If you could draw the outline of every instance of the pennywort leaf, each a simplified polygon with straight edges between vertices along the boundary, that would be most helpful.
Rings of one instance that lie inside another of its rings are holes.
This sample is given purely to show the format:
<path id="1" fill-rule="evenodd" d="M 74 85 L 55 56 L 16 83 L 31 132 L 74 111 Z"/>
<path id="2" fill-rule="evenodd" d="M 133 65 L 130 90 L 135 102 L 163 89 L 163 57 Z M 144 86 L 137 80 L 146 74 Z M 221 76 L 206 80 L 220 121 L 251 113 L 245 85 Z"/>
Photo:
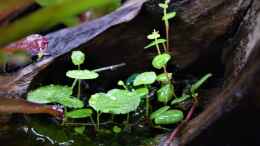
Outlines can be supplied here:
<path id="1" fill-rule="evenodd" d="M 157 69 L 161 69 L 166 66 L 166 65 L 171 58 L 171 56 L 169 54 L 165 53 L 161 54 L 160 54 L 155 57 L 152 62 L 153 67 L 155 67 Z"/>
<path id="2" fill-rule="evenodd" d="M 84 63 L 85 58 L 85 54 L 83 52 L 79 51 L 73 51 L 71 57 L 72 61 L 74 65 L 80 65 Z"/>
<path id="3" fill-rule="evenodd" d="M 154 119 L 155 124 L 164 125 L 170 124 L 174 124 L 179 122 L 183 120 L 184 116 L 183 112 L 180 110 L 169 110 L 167 111 L 166 111 L 162 113 Z"/>
<path id="4" fill-rule="evenodd" d="M 156 119 L 155 118 L 160 116 L 161 114 L 171 108 L 169 107 L 171 106 L 165 106 L 163 107 L 162 107 L 157 110 L 150 115 L 150 120 Z"/>
<path id="5" fill-rule="evenodd" d="M 90 109 L 78 109 L 80 110 L 76 110 L 68 112 L 65 114 L 65 117 L 70 118 L 75 118 L 73 119 L 79 118 L 83 118 L 90 117 L 92 115 L 93 111 Z"/>
<path id="6" fill-rule="evenodd" d="M 91 79 L 95 79 L 99 76 L 98 73 L 94 72 L 95 71 L 85 70 L 69 70 L 71 71 L 67 71 L 66 76 L 74 79 L 79 79 L 84 80 Z"/>
<path id="7" fill-rule="evenodd" d="M 173 85 L 169 83 L 170 84 L 163 85 L 157 92 L 157 98 L 159 102 L 162 102 L 166 104 L 166 103 L 172 99 L 175 94 L 174 93 L 174 89 Z"/>
<path id="8" fill-rule="evenodd" d="M 133 83 L 134 86 L 145 85 L 153 84 L 156 80 L 156 73 L 154 72 L 144 72 L 142 73 L 137 76 L 136 77 Z"/>

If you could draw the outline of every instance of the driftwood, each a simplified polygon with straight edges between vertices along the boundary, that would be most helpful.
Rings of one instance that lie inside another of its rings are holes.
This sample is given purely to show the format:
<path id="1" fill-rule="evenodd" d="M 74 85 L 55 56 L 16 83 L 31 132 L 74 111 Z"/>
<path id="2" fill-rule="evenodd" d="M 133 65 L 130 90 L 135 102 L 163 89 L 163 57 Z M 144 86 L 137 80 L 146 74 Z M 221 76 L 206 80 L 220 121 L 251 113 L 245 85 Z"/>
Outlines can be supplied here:
<path id="1" fill-rule="evenodd" d="M 219 86 L 220 91 L 214 93 L 202 112 L 183 127 L 177 138 L 173 140 L 173 145 L 186 145 L 223 115 L 236 107 L 242 99 L 249 97 L 256 97 L 260 94 L 257 89 L 259 82 L 258 76 L 260 69 L 259 65 L 260 49 L 260 2 L 257 0 L 249 0 L 245 1 L 237 0 L 184 0 L 174 2 L 170 5 L 179 13 L 177 17 L 172 24 L 171 39 L 172 52 L 175 57 L 172 63 L 176 64 L 183 71 L 190 71 L 190 73 L 199 74 L 211 71 L 214 75 L 223 77 L 224 83 Z M 50 77 L 44 77 L 41 73 L 47 73 L 54 76 L 63 72 L 58 69 L 64 67 L 64 61 L 67 61 L 67 53 L 73 49 L 79 47 L 84 51 L 88 53 L 91 58 L 91 63 L 103 66 L 117 63 L 126 62 L 130 70 L 135 71 L 149 65 L 151 55 L 150 51 L 144 51 L 143 47 L 147 44 L 146 35 L 151 32 L 154 27 L 163 30 L 161 24 L 161 12 L 158 8 L 156 0 L 152 0 L 147 2 L 140 13 L 138 13 L 144 1 L 131 1 L 120 9 L 112 14 L 92 22 L 75 28 L 63 30 L 46 35 L 50 40 L 49 53 L 53 55 L 35 64 L 30 65 L 14 74 L 0 77 L 0 82 L 6 85 L 0 84 L 0 94 L 20 97 L 27 92 L 28 88 Z M 51 72 L 51 68 L 55 68 L 57 66 L 57 70 Z M 163 139 L 159 145 L 164 145 Z"/>
<path id="2" fill-rule="evenodd" d="M 5 98 L 6 103 L 9 103 L 9 105 L 0 104 L 0 113 L 33 113 L 30 108 L 42 108 L 41 112 L 53 115 L 56 115 L 52 112 L 47 111 L 45 106 L 38 105 L 27 103 L 28 106 L 32 105 L 32 107 L 27 107 L 28 110 L 18 112 L 17 109 L 11 107 L 20 105 L 12 98 L 21 98 L 27 91 L 27 90 L 35 76 L 49 65 L 56 59 L 72 50 L 89 41 L 101 33 L 105 31 L 109 28 L 118 24 L 130 21 L 132 19 L 136 16 L 141 8 L 144 1 L 132 1 L 127 3 L 116 11 L 109 15 L 103 17 L 94 21 L 79 26 L 74 28 L 66 29 L 56 32 L 47 35 L 49 43 L 49 47 L 46 53 L 51 54 L 51 56 L 49 56 L 40 61 L 30 65 L 14 73 L 10 73 L 5 75 L 0 75 L 0 96 Z"/>

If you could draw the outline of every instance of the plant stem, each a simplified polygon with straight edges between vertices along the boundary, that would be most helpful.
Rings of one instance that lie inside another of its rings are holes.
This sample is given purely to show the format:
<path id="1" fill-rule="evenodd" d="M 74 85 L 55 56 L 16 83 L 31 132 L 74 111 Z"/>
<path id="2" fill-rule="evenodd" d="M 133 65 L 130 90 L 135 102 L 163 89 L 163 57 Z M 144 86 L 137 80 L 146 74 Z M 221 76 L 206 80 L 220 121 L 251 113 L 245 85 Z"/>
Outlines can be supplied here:
<path id="1" fill-rule="evenodd" d="M 167 12 L 167 8 L 164 8 L 164 13 L 165 21 L 164 19 L 165 25 L 165 30 L 167 42 L 165 43 L 167 43 L 166 46 L 165 52 L 167 52 L 169 49 L 169 23 L 168 19 L 166 19 Z M 169 5 L 166 3 L 165 3 L 165 4 Z"/>
<path id="2" fill-rule="evenodd" d="M 172 132 L 163 145 L 164 146 L 169 146 L 171 142 L 172 142 L 179 132 L 184 125 L 188 122 L 189 122 L 193 114 L 198 103 L 197 101 L 194 101 L 192 106 L 183 122 L 178 125 Z"/>
<path id="3" fill-rule="evenodd" d="M 100 117 L 101 113 L 97 112 L 97 123 L 96 130 L 99 131 L 100 123 Z"/>
<path id="4" fill-rule="evenodd" d="M 129 124 L 130 114 L 128 112 L 127 117 L 127 126 Z"/>
<path id="5" fill-rule="evenodd" d="M 73 82 L 72 86 L 71 87 L 73 90 L 77 82 L 77 80 L 76 78 Z"/>
<path id="6" fill-rule="evenodd" d="M 158 44 L 158 39 L 156 37 L 155 39 L 157 51 L 157 52 L 160 56 L 161 52 Z"/>
<path id="7" fill-rule="evenodd" d="M 146 118 L 149 119 L 149 96 L 146 96 Z"/>
<path id="8" fill-rule="evenodd" d="M 97 125 L 94 120 L 92 116 L 90 116 L 90 119 L 94 126 L 95 130 L 97 130 Z"/>
<path id="9" fill-rule="evenodd" d="M 80 98 L 81 90 L 81 80 L 78 80 L 78 88 L 77 97 Z M 80 70 L 80 65 L 78 65 L 78 70 Z"/>

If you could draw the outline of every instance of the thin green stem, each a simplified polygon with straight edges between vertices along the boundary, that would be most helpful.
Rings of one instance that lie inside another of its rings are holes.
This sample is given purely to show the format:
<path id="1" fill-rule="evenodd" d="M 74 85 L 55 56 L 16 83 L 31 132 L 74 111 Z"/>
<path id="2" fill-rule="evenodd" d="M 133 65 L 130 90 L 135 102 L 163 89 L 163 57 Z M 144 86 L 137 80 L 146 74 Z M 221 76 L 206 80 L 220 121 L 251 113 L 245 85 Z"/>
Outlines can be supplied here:
<path id="1" fill-rule="evenodd" d="M 96 129 L 98 132 L 100 125 L 100 117 L 101 113 L 97 112 L 97 125 Z"/>
<path id="2" fill-rule="evenodd" d="M 76 78 L 73 82 L 72 86 L 71 87 L 73 90 L 77 82 L 77 80 Z"/>
<path id="3" fill-rule="evenodd" d="M 92 116 L 90 116 L 90 119 L 93 124 L 95 129 L 97 130 L 97 125 L 94 120 Z"/>
<path id="4" fill-rule="evenodd" d="M 130 118 L 130 114 L 128 112 L 127 117 L 127 125 L 129 122 Z"/>
<path id="5" fill-rule="evenodd" d="M 148 120 L 149 116 L 149 107 L 150 103 L 149 100 L 149 96 L 146 96 L 146 117 Z"/>
<path id="6" fill-rule="evenodd" d="M 77 97 L 80 98 L 81 90 L 81 80 L 78 80 L 78 86 Z M 80 65 L 78 65 L 78 70 L 80 70 Z"/>
<path id="7" fill-rule="evenodd" d="M 160 55 L 161 53 L 158 43 L 158 39 L 156 38 L 155 37 L 155 41 L 158 54 Z"/>

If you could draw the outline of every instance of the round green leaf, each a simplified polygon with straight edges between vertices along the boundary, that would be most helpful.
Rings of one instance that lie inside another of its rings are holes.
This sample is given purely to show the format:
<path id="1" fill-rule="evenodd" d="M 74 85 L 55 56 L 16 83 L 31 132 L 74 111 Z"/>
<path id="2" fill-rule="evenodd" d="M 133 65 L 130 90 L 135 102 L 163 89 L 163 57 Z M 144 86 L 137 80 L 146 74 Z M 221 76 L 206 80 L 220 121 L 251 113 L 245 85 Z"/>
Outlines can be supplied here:
<path id="1" fill-rule="evenodd" d="M 91 109 L 78 109 L 80 110 L 76 110 L 69 112 L 68 111 L 65 115 L 65 117 L 70 118 L 75 118 L 73 119 L 78 118 L 83 118 L 90 117 L 92 114 L 93 113 Z"/>
<path id="2" fill-rule="evenodd" d="M 117 134 L 121 132 L 122 130 L 120 127 L 116 126 L 113 127 L 113 132 Z"/>
<path id="3" fill-rule="evenodd" d="M 157 117 L 156 117 L 154 121 L 155 121 L 155 124 L 164 125 L 170 124 L 174 124 L 179 122 L 183 120 L 184 116 L 183 112 L 179 110 L 170 110 L 166 111 L 162 113 Z"/>
<path id="4" fill-rule="evenodd" d="M 103 93 L 97 93 L 91 96 L 89 100 L 89 105 L 94 109 L 97 111 L 104 112 L 102 113 L 121 114 L 125 114 L 135 110 L 139 106 L 140 102 L 140 98 L 136 92 L 131 92 L 126 90 L 116 89 L 111 89 L 107 94 Z"/>
<path id="5" fill-rule="evenodd" d="M 156 79 L 156 73 L 154 72 L 145 72 L 140 74 L 135 78 L 135 79 L 133 83 L 134 86 L 144 85 L 148 85 L 154 83 Z"/>
<path id="6" fill-rule="evenodd" d="M 162 107 L 157 110 L 150 115 L 150 120 L 152 120 L 161 115 L 161 114 L 171 108 L 169 107 L 171 106 L 165 106 L 163 107 Z"/>
<path id="7" fill-rule="evenodd" d="M 163 73 L 159 75 L 158 75 L 156 79 L 157 81 L 165 83 L 169 82 L 172 78 L 172 73 Z"/>
<path id="8" fill-rule="evenodd" d="M 144 97 L 149 94 L 149 89 L 147 88 L 139 88 L 135 90 L 135 91 L 139 97 L 143 98 Z"/>
<path id="9" fill-rule="evenodd" d="M 83 52 L 79 51 L 73 51 L 71 57 L 72 61 L 74 65 L 80 65 L 84 63 L 85 58 L 85 54 Z"/>
<path id="10" fill-rule="evenodd" d="M 61 98 L 56 102 L 66 107 L 73 108 L 82 108 L 84 105 L 84 103 L 80 100 L 76 98 L 67 97 Z"/>
<path id="11" fill-rule="evenodd" d="M 44 104 L 49 103 L 54 103 L 63 98 L 68 98 L 72 95 L 72 91 L 71 87 L 58 85 L 47 85 L 49 86 L 44 86 L 32 91 L 28 93 L 27 98 L 27 100 L 31 102 Z"/>
<path id="12" fill-rule="evenodd" d="M 167 102 L 171 100 L 174 95 L 174 88 L 172 84 L 165 84 L 167 85 L 163 85 L 157 92 L 157 97 L 159 102 L 167 103 Z"/>
<path id="13" fill-rule="evenodd" d="M 171 56 L 169 54 L 165 53 L 163 54 L 158 55 L 153 59 L 152 63 L 153 67 L 155 67 L 157 69 L 162 69 L 165 65 L 166 67 L 166 65 L 171 58 Z"/>
<path id="14" fill-rule="evenodd" d="M 95 79 L 99 76 L 98 73 L 94 72 L 95 71 L 83 70 L 70 70 L 72 71 L 67 71 L 66 76 L 74 79 L 79 79 L 84 80 L 91 79 Z"/>

